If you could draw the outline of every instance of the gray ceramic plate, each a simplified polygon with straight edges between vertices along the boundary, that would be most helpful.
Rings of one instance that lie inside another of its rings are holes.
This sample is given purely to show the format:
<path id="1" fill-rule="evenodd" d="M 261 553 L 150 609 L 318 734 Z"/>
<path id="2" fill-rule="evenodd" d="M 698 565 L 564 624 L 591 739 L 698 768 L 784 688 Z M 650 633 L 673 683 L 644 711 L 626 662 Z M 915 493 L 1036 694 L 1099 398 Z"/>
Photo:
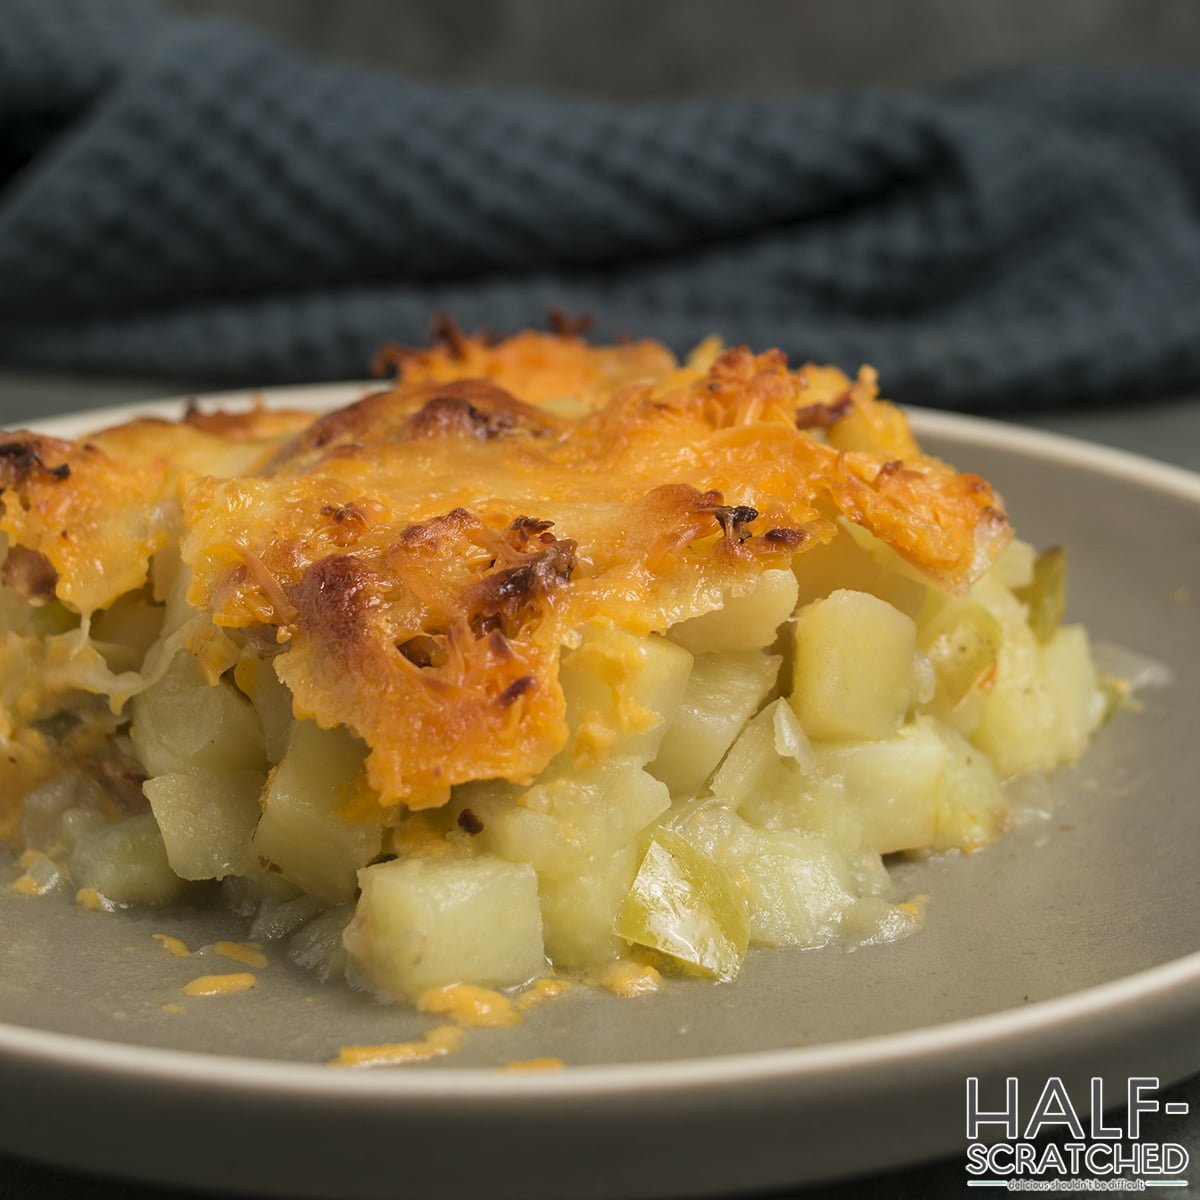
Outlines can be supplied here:
<path id="1" fill-rule="evenodd" d="M 962 1150 L 964 1077 L 1061 1075 L 1084 1091 L 1090 1076 L 1108 1077 L 1112 1096 L 1130 1073 L 1172 1080 L 1200 1068 L 1200 805 L 1195 794 L 1200 762 L 1200 478 L 1147 460 L 993 423 L 918 413 L 919 430 L 934 451 L 995 481 L 1024 537 L 1072 547 L 1072 617 L 1086 621 L 1096 638 L 1123 643 L 1173 665 L 1177 680 L 1102 730 L 1083 764 L 1056 775 L 1049 788 L 1053 817 L 1029 822 L 988 851 L 902 867 L 911 888 L 932 894 L 927 929 L 904 943 L 858 951 L 754 952 L 735 986 L 676 983 L 660 995 L 631 1001 L 579 990 L 533 1011 L 520 1028 L 470 1032 L 463 1051 L 435 1066 L 350 1074 L 321 1065 L 344 1043 L 404 1040 L 428 1023 L 271 963 L 256 991 L 165 1011 L 198 965 L 166 954 L 150 934 L 175 933 L 194 946 L 238 931 L 216 912 L 99 915 L 56 900 L 0 895 L 0 1150 L 70 1165 L 179 1183 L 289 1194 L 360 1197 L 684 1195 L 756 1189 L 868 1170 Z M 277 393 L 278 401 L 329 407 L 357 394 L 347 387 Z M 555 1055 L 569 1065 L 561 1072 L 498 1072 L 499 1063 Z M 68 434 L 126 414 L 111 412 L 44 426 Z"/>

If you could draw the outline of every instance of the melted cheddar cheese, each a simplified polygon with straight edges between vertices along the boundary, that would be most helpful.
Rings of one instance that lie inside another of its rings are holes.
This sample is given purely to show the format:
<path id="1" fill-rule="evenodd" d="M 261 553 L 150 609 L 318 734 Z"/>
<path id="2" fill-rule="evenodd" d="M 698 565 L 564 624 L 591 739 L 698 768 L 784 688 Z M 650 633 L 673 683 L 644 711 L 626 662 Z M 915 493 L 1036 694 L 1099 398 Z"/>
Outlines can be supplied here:
<path id="1" fill-rule="evenodd" d="M 961 591 L 982 574 L 1009 538 L 1001 503 L 986 482 L 923 455 L 898 409 L 878 399 L 875 374 L 865 368 L 854 381 L 833 368 L 790 369 L 783 354 L 703 346 L 683 365 L 655 342 L 594 349 L 575 336 L 526 333 L 499 343 L 457 336 L 428 351 L 393 354 L 395 384 L 318 419 L 303 413 L 190 414 L 177 423 L 143 419 L 72 442 L 24 432 L 4 435 L 0 455 L 6 583 L 38 604 L 53 598 L 85 620 L 147 584 L 154 555 L 177 543 L 191 580 L 186 596 L 214 637 L 221 631 L 267 655 L 294 698 L 295 715 L 329 727 L 344 724 L 366 743 L 370 804 L 422 808 L 444 804 L 453 785 L 480 779 L 532 780 L 568 737 L 558 659 L 590 621 L 648 634 L 720 607 L 728 595 L 834 537 L 839 515 L 866 529 L 947 588 Z M 137 686 L 97 670 L 94 685 L 118 706 Z"/>

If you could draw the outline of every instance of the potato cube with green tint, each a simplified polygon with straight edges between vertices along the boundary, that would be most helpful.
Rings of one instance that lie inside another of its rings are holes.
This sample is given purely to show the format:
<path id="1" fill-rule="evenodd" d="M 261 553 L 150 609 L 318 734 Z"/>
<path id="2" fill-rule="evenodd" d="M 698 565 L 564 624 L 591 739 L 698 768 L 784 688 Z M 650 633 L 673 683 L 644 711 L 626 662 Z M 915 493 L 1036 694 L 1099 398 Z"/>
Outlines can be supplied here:
<path id="1" fill-rule="evenodd" d="M 200 769 L 228 770 L 266 768 L 262 725 L 250 702 L 229 683 L 208 684 L 194 658 L 183 652 L 174 658 L 164 676 L 133 700 L 130 736 L 139 760 L 150 776 Z"/>
<path id="2" fill-rule="evenodd" d="M 657 756 L 648 769 L 667 785 L 672 795 L 688 795 L 699 791 L 741 731 L 774 686 L 779 672 L 781 658 L 752 650 L 697 656 L 679 712 L 665 734 Z"/>
<path id="3" fill-rule="evenodd" d="M 180 896 L 187 885 L 170 868 L 162 837 L 152 814 L 148 812 L 111 823 L 93 824 L 75 840 L 69 859 L 69 868 L 74 882 L 78 888 L 90 888 L 117 904 L 155 906 L 167 904 Z"/>
<path id="4" fill-rule="evenodd" d="M 865 846 L 881 854 L 927 847 L 933 842 L 938 816 L 938 797 L 947 761 L 947 748 L 933 721 L 927 718 L 904 726 L 890 738 L 867 741 L 849 741 L 823 744 L 816 750 L 819 771 L 826 776 L 841 776 L 844 786 L 844 803 L 852 807 L 861 818 Z"/>
<path id="5" fill-rule="evenodd" d="M 655 756 L 667 727 L 680 706 L 692 667 L 692 656 L 686 649 L 660 636 L 640 636 L 608 625 L 586 628 L 581 644 L 563 658 L 560 676 L 566 702 L 566 717 L 572 735 L 562 757 L 569 763 L 589 764 L 614 758 L 628 758 L 643 764 Z"/>
<path id="6" fill-rule="evenodd" d="M 252 770 L 211 770 L 161 775 L 146 781 L 143 788 L 163 838 L 170 867 L 182 878 L 191 880 L 218 879 L 247 872 L 252 861 L 251 841 L 261 813 L 260 801 L 266 773 Z"/>
<path id="7" fill-rule="evenodd" d="M 670 806 L 667 788 L 632 759 L 615 759 L 587 769 L 549 779 L 524 790 L 500 780 L 457 787 L 451 802 L 456 822 L 465 809 L 481 827 L 475 839 L 481 849 L 511 861 L 531 863 L 539 873 L 558 874 L 569 872 L 591 856 L 611 853 L 629 844 Z"/>
<path id="8" fill-rule="evenodd" d="M 795 575 L 789 570 L 766 570 L 745 594 L 730 596 L 721 608 L 677 624 L 669 632 L 671 639 L 694 654 L 718 653 L 769 648 L 774 642 L 780 625 L 791 616 L 796 604 L 798 589 Z"/>
<path id="9" fill-rule="evenodd" d="M 1008 805 L 995 770 L 989 758 L 957 732 L 935 722 L 934 726 L 947 750 L 945 769 L 937 796 L 937 814 L 934 838 L 930 844 L 935 849 L 959 848 L 969 850 L 978 849 L 996 839 L 1004 830 L 1009 814 Z"/>
<path id="10" fill-rule="evenodd" d="M 546 951 L 557 968 L 580 969 L 611 961 L 620 955 L 626 944 L 612 933 L 613 921 L 634 879 L 639 863 L 637 848 L 629 844 L 614 852 L 587 859 L 568 873 L 540 877 L 540 890 Z"/>
<path id="11" fill-rule="evenodd" d="M 463 858 L 448 855 L 390 861 L 365 868 L 359 874 L 361 897 L 343 939 L 354 971 L 373 988 L 389 995 L 416 998 L 426 990 L 461 982 L 490 987 L 518 986 L 543 973 L 545 963 L 536 872 L 531 867 L 486 856 Z"/>
<path id="12" fill-rule="evenodd" d="M 269 775 L 262 813 L 253 840 L 253 853 L 302 890 L 328 904 L 342 903 L 354 897 L 357 870 L 378 855 L 383 840 L 380 821 L 355 819 L 343 811 L 365 787 L 365 746 L 346 729 L 323 730 L 310 721 L 294 723 L 282 761 Z"/>

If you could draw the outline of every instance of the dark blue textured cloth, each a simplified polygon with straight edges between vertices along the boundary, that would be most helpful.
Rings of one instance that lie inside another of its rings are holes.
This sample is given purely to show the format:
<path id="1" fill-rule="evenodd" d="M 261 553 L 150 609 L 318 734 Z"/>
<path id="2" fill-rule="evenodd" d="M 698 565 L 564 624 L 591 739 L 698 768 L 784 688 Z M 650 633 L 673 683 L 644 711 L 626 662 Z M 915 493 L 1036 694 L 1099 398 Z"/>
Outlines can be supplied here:
<path id="1" fill-rule="evenodd" d="M 908 402 L 976 409 L 1127 398 L 1200 386 L 1200 78 L 1042 71 L 919 95 L 843 95 L 772 100 L 701 100 L 627 108 L 579 99 L 465 90 L 309 61 L 233 24 L 181 20 L 137 0 L 0 0 L 0 363 L 143 373 L 243 384 L 358 376 L 381 342 L 422 342 L 433 309 L 449 310 L 462 325 L 502 332 L 542 322 L 549 304 L 598 317 L 597 335 L 653 334 L 682 349 L 707 333 L 849 367 L 875 362 L 888 393 Z"/>

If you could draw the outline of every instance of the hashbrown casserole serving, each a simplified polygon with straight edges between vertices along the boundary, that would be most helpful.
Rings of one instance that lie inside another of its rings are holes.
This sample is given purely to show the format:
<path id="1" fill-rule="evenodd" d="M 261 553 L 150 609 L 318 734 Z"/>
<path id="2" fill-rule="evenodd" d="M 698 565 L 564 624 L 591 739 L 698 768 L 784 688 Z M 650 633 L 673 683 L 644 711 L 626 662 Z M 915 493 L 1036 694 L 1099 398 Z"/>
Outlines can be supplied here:
<path id="1" fill-rule="evenodd" d="M 22 431 L 1 435 L 0 593 L 0 834 L 26 849 L 19 889 L 32 895 L 69 885 L 104 906 L 171 903 L 195 888 L 217 887 L 260 939 L 286 940 L 295 960 L 388 997 L 418 999 L 450 984 L 519 987 L 553 969 L 593 976 L 628 959 L 723 980 L 736 978 L 749 945 L 856 945 L 905 937 L 921 925 L 921 902 L 897 894 L 883 856 L 986 846 L 1010 820 L 1004 780 L 1079 757 L 1108 704 L 1082 627 L 1062 624 L 1065 558 L 1015 540 L 992 486 L 922 453 L 902 412 L 878 397 L 876 378 L 705 342 L 682 364 L 654 341 L 595 348 L 571 332 L 468 339 L 452 329 L 432 349 L 391 353 L 395 383 L 333 413 L 188 411 L 179 422 L 143 418 L 73 441 Z"/>

